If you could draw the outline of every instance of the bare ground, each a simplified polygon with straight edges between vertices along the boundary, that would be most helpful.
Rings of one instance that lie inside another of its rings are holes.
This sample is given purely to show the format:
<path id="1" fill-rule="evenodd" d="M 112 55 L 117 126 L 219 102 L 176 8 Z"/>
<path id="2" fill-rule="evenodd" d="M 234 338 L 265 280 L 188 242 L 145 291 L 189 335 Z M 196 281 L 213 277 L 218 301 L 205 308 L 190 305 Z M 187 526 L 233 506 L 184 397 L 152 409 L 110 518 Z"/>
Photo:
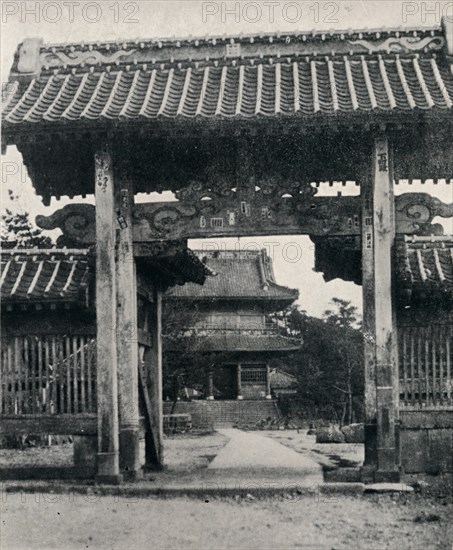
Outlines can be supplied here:
<path id="1" fill-rule="evenodd" d="M 451 485 L 434 484 L 433 490 L 429 487 L 411 494 L 381 495 L 344 495 L 326 496 L 321 494 L 277 496 L 259 499 L 251 497 L 195 499 L 132 498 L 71 494 L 2 494 L 0 510 L 0 547 L 7 549 L 124 549 L 198 549 L 202 550 L 225 549 L 269 550 L 298 548 L 316 550 L 451 550 L 453 546 L 453 497 Z M 175 478 L 188 471 L 197 476 L 228 441 L 224 436 L 216 433 L 199 437 L 185 435 L 167 438 L 165 442 L 167 465 Z M 334 467 L 340 460 L 360 464 L 363 454 L 362 445 L 316 445 L 313 437 L 294 431 L 259 432 L 301 452 L 307 453 L 326 467 Z M 46 449 L 29 449 L 25 451 L 0 451 L 0 464 L 30 460 L 43 465 L 52 457 L 60 465 L 72 460 L 72 445 L 63 445 Z"/>
<path id="2" fill-rule="evenodd" d="M 71 495 L 40 494 L 30 495 L 10 494 L 3 496 L 1 515 L 0 546 L 6 549 L 127 549 L 182 549 L 251 549 L 269 550 L 298 548 L 316 550 L 451 550 L 453 539 L 452 508 L 414 495 L 391 497 L 387 495 L 319 497 L 302 496 L 295 499 L 278 498 L 258 500 L 236 498 L 201 500 L 178 499 L 170 500 L 153 498 L 141 499 Z"/>
<path id="3" fill-rule="evenodd" d="M 364 445 L 347 443 L 335 444 L 331 443 L 327 444 L 316 443 L 316 435 L 306 435 L 306 430 L 287 430 L 279 431 L 259 431 L 265 436 L 274 439 L 283 445 L 287 446 L 300 453 L 305 454 L 320 464 L 326 469 L 332 469 L 341 466 L 348 466 L 352 467 L 362 465 L 364 458 Z"/>
<path id="4" fill-rule="evenodd" d="M 224 445 L 228 442 L 228 438 L 214 431 L 212 434 L 171 436 L 164 439 L 165 451 L 165 461 L 169 470 L 189 472 L 206 467 Z M 73 443 L 60 444 L 49 447 L 31 447 L 23 450 L 15 449 L 0 449 L 0 467 L 54 467 L 72 466 L 73 462 Z"/>

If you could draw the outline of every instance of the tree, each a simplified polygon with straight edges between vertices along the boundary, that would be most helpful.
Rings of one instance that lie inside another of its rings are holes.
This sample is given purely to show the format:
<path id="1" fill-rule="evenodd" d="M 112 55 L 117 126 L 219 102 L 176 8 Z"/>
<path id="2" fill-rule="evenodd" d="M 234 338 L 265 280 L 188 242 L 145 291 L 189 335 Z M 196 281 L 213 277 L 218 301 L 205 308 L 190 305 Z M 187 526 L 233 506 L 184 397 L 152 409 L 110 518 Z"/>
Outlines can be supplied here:
<path id="1" fill-rule="evenodd" d="M 325 311 L 323 316 L 328 325 L 332 325 L 331 336 L 332 340 L 342 359 L 342 378 L 335 387 L 344 396 L 345 400 L 341 400 L 343 403 L 342 424 L 347 416 L 347 423 L 351 424 L 353 420 L 353 401 L 354 395 L 359 391 L 363 394 L 363 342 L 361 333 L 356 327 L 360 326 L 357 316 L 357 308 L 349 302 L 336 298 L 332 299 L 333 308 Z"/>
<path id="2" fill-rule="evenodd" d="M 328 414 L 335 417 L 340 424 L 350 423 L 361 418 L 363 410 L 363 362 L 362 355 L 363 345 L 361 333 L 357 328 L 360 324 L 355 306 L 346 301 L 335 298 L 332 302 L 332 307 L 326 311 L 321 319 L 312 317 L 296 307 L 292 307 L 288 315 L 288 324 L 292 331 L 300 334 L 304 343 L 300 350 L 293 353 L 286 362 L 289 366 L 288 370 L 297 377 L 299 386 L 299 399 L 302 407 L 312 410 L 314 415 L 322 415 L 324 411 L 332 411 Z"/>
<path id="3" fill-rule="evenodd" d="M 1 215 L 1 227 L 0 238 L 2 245 L 8 245 L 23 248 L 30 248 L 34 247 L 41 248 L 49 248 L 53 244 L 51 238 L 43 234 L 43 231 L 37 227 L 30 221 L 28 212 L 13 212 L 9 209 L 6 209 L 4 214 Z M 16 202 L 18 197 L 10 190 L 8 190 L 9 197 L 11 201 Z"/>

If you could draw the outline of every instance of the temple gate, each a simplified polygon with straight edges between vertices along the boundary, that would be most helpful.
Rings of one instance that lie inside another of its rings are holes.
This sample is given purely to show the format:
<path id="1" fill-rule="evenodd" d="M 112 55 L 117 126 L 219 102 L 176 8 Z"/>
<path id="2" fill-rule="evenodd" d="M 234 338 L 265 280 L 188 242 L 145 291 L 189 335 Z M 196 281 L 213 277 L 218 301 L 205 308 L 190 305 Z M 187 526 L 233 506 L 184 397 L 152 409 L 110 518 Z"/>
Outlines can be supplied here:
<path id="1" fill-rule="evenodd" d="M 453 207 L 423 193 L 408 193 L 394 198 L 394 184 L 402 180 L 450 180 L 453 174 L 452 114 L 453 98 L 453 32 L 445 21 L 441 28 L 294 34 L 45 46 L 38 40 L 25 40 L 18 49 L 10 75 L 8 100 L 3 116 L 3 141 L 18 147 L 37 192 L 48 205 L 51 197 L 95 194 L 96 206 L 72 204 L 37 222 L 43 229 L 61 228 L 65 245 L 96 246 L 98 479 L 120 480 L 119 457 L 127 468 L 136 468 L 136 427 L 130 423 L 130 403 L 136 403 L 138 350 L 121 336 L 137 318 L 134 266 L 139 258 L 152 260 L 156 244 L 200 237 L 306 234 L 315 242 L 317 256 L 326 263 L 325 250 L 332 250 L 337 273 L 352 271 L 363 284 L 365 351 L 365 458 L 363 479 L 396 480 L 400 474 L 399 393 L 398 356 L 392 257 L 395 241 L 406 236 L 440 233 L 434 218 L 453 216 Z M 325 197 L 316 195 L 316 184 L 333 181 L 360 185 L 360 197 Z M 176 202 L 134 204 L 135 193 L 173 190 Z M 153 393 L 155 426 L 161 423 L 158 379 Z M 120 403 L 129 403 L 127 413 Z"/>

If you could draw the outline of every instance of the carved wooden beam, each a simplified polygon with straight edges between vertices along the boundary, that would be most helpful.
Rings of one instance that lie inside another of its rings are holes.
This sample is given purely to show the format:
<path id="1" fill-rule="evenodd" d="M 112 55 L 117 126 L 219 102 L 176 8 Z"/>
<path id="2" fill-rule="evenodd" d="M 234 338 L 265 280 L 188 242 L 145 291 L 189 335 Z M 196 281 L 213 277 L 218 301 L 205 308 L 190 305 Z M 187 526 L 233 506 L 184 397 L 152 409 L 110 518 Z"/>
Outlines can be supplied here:
<path id="1" fill-rule="evenodd" d="M 434 217 L 441 217 L 446 218 L 453 217 L 453 203 L 447 205 L 437 198 L 433 197 L 427 193 L 408 193 L 395 197 L 396 232 L 402 234 L 442 234 L 442 226 L 439 224 L 432 224 Z"/>
<path id="2" fill-rule="evenodd" d="M 313 196 L 315 189 L 295 185 L 276 192 L 274 186 L 262 187 L 253 195 L 226 187 L 219 187 L 215 191 L 194 184 L 177 193 L 178 201 L 171 202 L 135 204 L 132 211 L 134 256 L 153 256 L 156 248 L 145 244 L 158 241 L 175 241 L 196 238 L 305 234 L 317 237 L 328 236 L 359 236 L 361 232 L 360 211 L 360 197 L 321 197 Z M 431 223 L 436 216 L 453 217 L 453 204 L 448 205 L 426 193 L 406 193 L 395 198 L 396 232 L 402 234 L 442 234 L 442 226 Z M 48 217 L 38 216 L 35 221 L 43 229 L 61 229 L 65 238 L 80 244 L 95 244 L 95 206 L 76 204 L 66 206 Z M 117 220 L 118 230 L 125 226 L 120 215 Z"/>

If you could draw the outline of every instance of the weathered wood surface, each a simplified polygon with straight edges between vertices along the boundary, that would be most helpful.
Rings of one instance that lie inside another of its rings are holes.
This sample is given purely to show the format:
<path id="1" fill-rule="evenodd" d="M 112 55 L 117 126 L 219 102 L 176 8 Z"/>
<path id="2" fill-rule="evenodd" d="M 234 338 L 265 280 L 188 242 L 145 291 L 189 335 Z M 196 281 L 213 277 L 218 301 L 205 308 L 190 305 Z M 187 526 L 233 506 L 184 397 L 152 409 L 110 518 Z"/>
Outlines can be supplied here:
<path id="1" fill-rule="evenodd" d="M 118 397 L 116 337 L 116 280 L 115 247 L 116 243 L 115 230 L 116 219 L 114 195 L 114 184 L 112 159 L 105 145 L 96 155 L 96 175 L 95 179 L 96 197 L 96 239 L 97 243 L 96 264 L 96 290 L 97 332 L 96 344 L 97 348 L 97 402 L 98 424 L 98 450 L 97 473 L 100 480 L 108 480 L 114 482 L 119 479 Z"/>
<path id="2" fill-rule="evenodd" d="M 140 468 L 139 457 L 139 419 L 138 374 L 137 311 L 136 270 L 135 261 L 133 256 L 132 225 L 131 221 L 134 195 L 131 183 L 126 179 L 119 178 L 115 196 L 117 220 L 120 225 L 118 236 L 116 266 L 116 296 L 117 300 L 116 325 L 116 337 L 118 372 L 118 380 L 120 439 L 120 466 L 122 470 L 127 471 L 129 476 L 136 476 Z"/>
<path id="3" fill-rule="evenodd" d="M 133 243 L 146 243 L 151 241 L 211 237 L 307 234 L 315 236 L 356 236 L 361 234 L 361 197 L 316 197 L 302 188 L 284 189 L 279 193 L 272 189 L 267 195 L 265 190 L 246 194 L 226 189 L 223 193 L 194 185 L 181 192 L 179 201 L 162 203 L 143 203 L 134 205 L 132 211 L 132 234 Z M 406 234 L 440 232 L 441 226 L 431 224 L 435 217 L 453 217 L 453 204 L 447 204 L 425 193 L 406 193 L 395 198 L 396 233 Z M 43 229 L 60 228 L 66 237 L 82 244 L 95 244 L 95 206 L 76 204 L 66 206 L 48 217 L 38 216 L 36 222 Z M 135 251 L 135 255 L 152 255 L 154 250 Z M 118 215 L 115 224 L 119 229 L 124 222 Z M 129 225 L 121 231 L 131 231 Z"/>
<path id="4" fill-rule="evenodd" d="M 366 176 L 362 188 L 361 198 L 362 204 L 362 279 L 363 313 L 364 355 L 364 394 L 365 416 L 365 466 L 375 467 L 377 461 L 376 441 L 377 425 L 376 378 L 375 335 L 376 330 L 375 315 L 374 264 L 374 252 L 373 209 L 372 195 L 373 189 L 370 171 Z"/>
<path id="5" fill-rule="evenodd" d="M 376 137 L 373 158 L 373 192 L 372 196 L 373 222 L 373 238 L 374 260 L 372 268 L 374 272 L 374 281 L 375 349 L 377 424 L 377 471 L 390 473 L 396 471 L 399 460 L 396 444 L 395 424 L 398 404 L 395 400 L 395 390 L 398 386 L 398 377 L 395 363 L 393 339 L 396 335 L 396 329 L 393 325 L 392 296 L 391 256 L 395 233 L 392 197 L 393 176 L 391 152 L 387 136 Z"/>

